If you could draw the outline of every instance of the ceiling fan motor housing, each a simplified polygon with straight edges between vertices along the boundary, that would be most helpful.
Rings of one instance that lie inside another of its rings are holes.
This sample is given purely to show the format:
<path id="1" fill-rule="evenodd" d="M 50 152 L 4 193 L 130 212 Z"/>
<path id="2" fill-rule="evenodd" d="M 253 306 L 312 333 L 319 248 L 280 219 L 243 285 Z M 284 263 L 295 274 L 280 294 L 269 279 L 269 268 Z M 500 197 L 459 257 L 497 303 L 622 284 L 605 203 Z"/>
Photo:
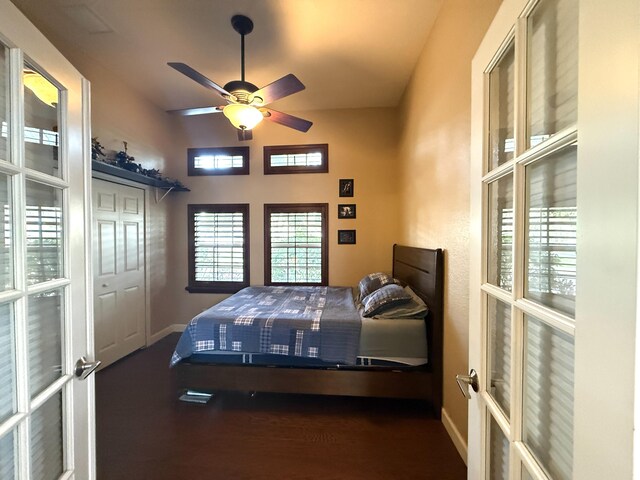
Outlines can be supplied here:
<path id="1" fill-rule="evenodd" d="M 249 98 L 251 94 L 258 90 L 258 87 L 251 83 L 246 81 L 239 80 L 235 80 L 229 82 L 223 87 L 226 91 L 231 93 L 237 98 L 240 103 L 249 103 Z"/>

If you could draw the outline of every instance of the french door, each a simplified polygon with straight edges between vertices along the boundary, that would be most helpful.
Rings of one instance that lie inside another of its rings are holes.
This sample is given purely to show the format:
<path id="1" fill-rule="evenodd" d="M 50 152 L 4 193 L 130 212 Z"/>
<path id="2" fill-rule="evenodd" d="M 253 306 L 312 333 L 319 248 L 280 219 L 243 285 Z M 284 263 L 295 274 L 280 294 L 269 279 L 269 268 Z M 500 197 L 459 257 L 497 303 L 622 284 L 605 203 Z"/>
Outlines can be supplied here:
<path id="1" fill-rule="evenodd" d="M 8 0 L 0 0 L 0 213 L 2 220 L 2 234 L 0 238 L 0 479 L 24 479 L 93 478 L 93 379 L 82 380 L 76 376 L 76 361 L 89 353 L 91 309 L 87 301 L 87 236 L 88 144 L 88 83 Z"/>
<path id="2" fill-rule="evenodd" d="M 638 242 L 638 57 L 639 3 L 620 1 L 605 6 L 595 0 L 505 0 L 474 58 L 472 69 L 471 261 L 470 298 L 470 366 L 478 370 L 479 390 L 469 404 L 469 479 L 549 480 L 631 478 L 633 427 L 633 414 Z M 603 406 L 593 409 L 596 397 Z"/>

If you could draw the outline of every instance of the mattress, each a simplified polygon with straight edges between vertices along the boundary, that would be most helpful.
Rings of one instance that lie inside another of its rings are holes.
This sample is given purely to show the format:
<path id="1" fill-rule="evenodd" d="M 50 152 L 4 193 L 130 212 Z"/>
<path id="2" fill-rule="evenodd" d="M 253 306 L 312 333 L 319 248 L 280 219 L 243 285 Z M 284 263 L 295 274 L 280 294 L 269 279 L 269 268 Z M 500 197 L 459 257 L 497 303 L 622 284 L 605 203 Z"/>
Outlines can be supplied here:
<path id="1" fill-rule="evenodd" d="M 359 342 L 357 367 L 378 366 L 416 366 L 426 364 L 428 356 L 426 330 L 426 325 L 424 319 L 376 319 L 363 317 Z M 310 366 L 336 366 L 329 363 L 316 360 L 275 355 L 255 354 L 206 350 L 192 356 L 191 361 L 201 363 L 221 363 L 267 365 Z"/>

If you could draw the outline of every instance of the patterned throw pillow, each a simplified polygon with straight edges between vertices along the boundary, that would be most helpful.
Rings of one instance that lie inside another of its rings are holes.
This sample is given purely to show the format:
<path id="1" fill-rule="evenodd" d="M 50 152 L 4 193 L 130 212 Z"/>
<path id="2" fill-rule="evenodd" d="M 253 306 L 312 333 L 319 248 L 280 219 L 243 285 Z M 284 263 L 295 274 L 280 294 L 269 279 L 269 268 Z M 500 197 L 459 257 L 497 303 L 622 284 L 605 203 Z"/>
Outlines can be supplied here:
<path id="1" fill-rule="evenodd" d="M 367 275 L 360 280 L 358 287 L 358 300 L 361 304 L 365 297 L 382 287 L 389 284 L 399 284 L 398 281 L 389 275 L 381 272 L 373 273 Z"/>
<path id="2" fill-rule="evenodd" d="M 372 317 L 394 307 L 411 301 L 412 297 L 400 286 L 396 284 L 388 284 L 378 289 L 364 298 L 362 301 L 364 317 Z"/>
<path id="3" fill-rule="evenodd" d="M 428 307 L 424 302 L 409 286 L 405 286 L 404 290 L 412 297 L 410 301 L 406 303 L 394 306 L 380 313 L 376 314 L 374 318 L 381 319 L 424 319 L 428 313 Z"/>

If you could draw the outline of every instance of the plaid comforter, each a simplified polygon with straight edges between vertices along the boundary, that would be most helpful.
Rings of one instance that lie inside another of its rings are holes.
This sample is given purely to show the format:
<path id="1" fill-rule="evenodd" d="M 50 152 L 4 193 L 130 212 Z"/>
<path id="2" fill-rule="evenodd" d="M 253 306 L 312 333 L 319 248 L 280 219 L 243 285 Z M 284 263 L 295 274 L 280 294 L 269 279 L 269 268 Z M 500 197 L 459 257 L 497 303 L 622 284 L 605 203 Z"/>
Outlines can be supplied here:
<path id="1" fill-rule="evenodd" d="M 182 335 L 170 362 L 171 367 L 194 353 L 213 350 L 247 353 L 276 354 L 319 359 L 324 361 L 355 365 L 359 342 L 361 320 L 353 301 L 351 289 L 342 287 L 258 287 L 246 288 L 193 318 Z"/>

